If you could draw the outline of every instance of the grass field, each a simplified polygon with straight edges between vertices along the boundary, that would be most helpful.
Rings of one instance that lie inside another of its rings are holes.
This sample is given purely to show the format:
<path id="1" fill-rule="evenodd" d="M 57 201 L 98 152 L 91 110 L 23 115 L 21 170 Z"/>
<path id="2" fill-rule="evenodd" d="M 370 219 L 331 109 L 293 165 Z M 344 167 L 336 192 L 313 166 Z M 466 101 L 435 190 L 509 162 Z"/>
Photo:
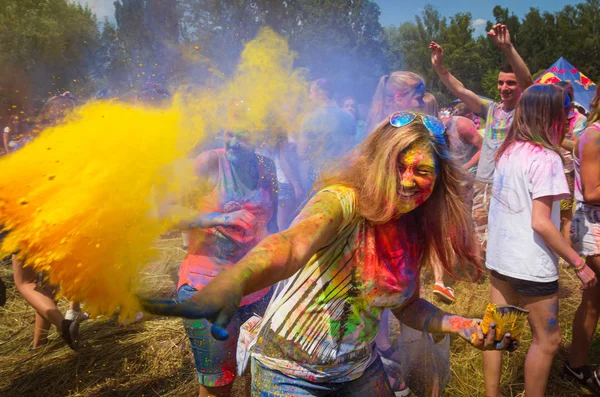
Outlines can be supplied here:
<path id="1" fill-rule="evenodd" d="M 15 291 L 12 276 L 12 268 L 8 262 L 0 265 L 0 276 L 8 286 L 8 301 L 6 307 L 0 309 L 0 396 L 196 396 L 198 392 L 190 348 L 180 320 L 148 317 L 138 323 L 128 326 L 119 326 L 114 318 L 104 317 L 84 322 L 81 328 L 82 346 L 78 352 L 72 352 L 53 330 L 48 346 L 34 352 L 30 351 L 34 324 L 34 312 Z M 560 315 L 563 343 L 554 364 L 546 396 L 567 397 L 587 395 L 584 390 L 562 378 L 561 369 L 571 337 L 571 321 L 580 299 L 579 282 L 572 271 L 561 270 Z M 451 364 L 452 378 L 443 396 L 483 396 L 481 354 L 461 340 L 453 339 L 451 343 Z M 179 237 L 161 240 L 157 243 L 161 258 L 149 265 L 143 277 L 142 283 L 146 292 L 165 297 L 173 296 L 180 262 L 184 254 Z M 489 299 L 489 284 L 484 282 L 476 284 L 458 283 L 455 287 L 458 302 L 451 306 L 441 305 L 445 309 L 465 316 L 480 317 Z M 502 383 L 505 396 L 523 396 L 523 365 L 525 354 L 531 340 L 529 331 L 522 336 L 522 347 L 516 352 L 505 355 Z M 595 339 L 590 359 L 596 363 L 600 357 L 600 339 Z M 239 395 L 247 378 L 236 379 L 235 394 Z M 425 279 L 423 296 L 430 299 L 431 282 Z M 66 310 L 66 302 L 61 302 L 62 308 Z"/>

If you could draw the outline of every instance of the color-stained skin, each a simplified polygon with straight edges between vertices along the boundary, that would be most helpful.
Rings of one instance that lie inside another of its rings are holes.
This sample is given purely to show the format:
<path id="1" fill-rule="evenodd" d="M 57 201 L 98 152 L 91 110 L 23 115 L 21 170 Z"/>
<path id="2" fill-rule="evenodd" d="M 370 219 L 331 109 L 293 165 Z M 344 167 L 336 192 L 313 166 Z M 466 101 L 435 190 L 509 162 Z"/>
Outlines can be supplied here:
<path id="1" fill-rule="evenodd" d="M 398 171 L 400 183 L 398 195 L 400 197 L 401 213 L 407 213 L 413 210 L 423 203 L 431 194 L 434 188 L 437 175 L 434 153 L 432 148 L 427 142 L 416 142 L 407 150 L 400 155 L 398 161 Z"/>

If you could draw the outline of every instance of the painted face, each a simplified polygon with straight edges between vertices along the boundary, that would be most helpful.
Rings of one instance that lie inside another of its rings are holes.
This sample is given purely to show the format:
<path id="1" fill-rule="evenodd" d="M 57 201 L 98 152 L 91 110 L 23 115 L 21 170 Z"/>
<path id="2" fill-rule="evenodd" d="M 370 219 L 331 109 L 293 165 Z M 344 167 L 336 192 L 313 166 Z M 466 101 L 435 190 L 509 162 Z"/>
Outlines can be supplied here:
<path id="1" fill-rule="evenodd" d="M 511 105 L 515 105 L 521 95 L 521 90 L 518 84 L 515 73 L 508 73 L 500 72 L 498 78 L 498 90 L 500 94 L 502 101 Z"/>
<path id="2" fill-rule="evenodd" d="M 249 133 L 244 131 L 227 131 L 224 135 L 224 140 L 227 156 L 230 161 L 239 161 L 249 157 L 249 156 L 254 155 L 255 146 L 251 141 Z"/>
<path id="3" fill-rule="evenodd" d="M 400 213 L 407 213 L 415 209 L 431 196 L 434 188 L 437 176 L 434 151 L 427 141 L 420 141 L 414 143 L 406 150 L 399 155 L 397 171 L 400 184 L 398 192 L 400 209 Z"/>
<path id="4" fill-rule="evenodd" d="M 352 99 L 347 99 L 344 103 L 342 108 L 349 113 L 356 118 L 357 114 L 357 107 L 355 101 Z"/>

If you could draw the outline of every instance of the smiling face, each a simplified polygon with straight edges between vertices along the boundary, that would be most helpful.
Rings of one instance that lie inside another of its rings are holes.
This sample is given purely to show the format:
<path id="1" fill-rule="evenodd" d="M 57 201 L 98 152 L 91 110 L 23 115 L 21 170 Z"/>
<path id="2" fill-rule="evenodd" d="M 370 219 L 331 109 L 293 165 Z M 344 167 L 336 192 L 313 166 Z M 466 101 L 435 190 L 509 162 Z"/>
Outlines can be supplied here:
<path id="1" fill-rule="evenodd" d="M 415 209 L 431 196 L 434 188 L 437 176 L 434 151 L 427 141 L 419 141 L 414 143 L 406 150 L 399 155 L 397 168 L 399 183 L 398 191 L 400 210 L 401 213 L 407 213 Z"/>
<path id="2" fill-rule="evenodd" d="M 515 106 L 522 93 L 517 81 L 515 73 L 508 73 L 500 72 L 498 78 L 498 90 L 500 94 L 502 101 L 511 108 Z"/>

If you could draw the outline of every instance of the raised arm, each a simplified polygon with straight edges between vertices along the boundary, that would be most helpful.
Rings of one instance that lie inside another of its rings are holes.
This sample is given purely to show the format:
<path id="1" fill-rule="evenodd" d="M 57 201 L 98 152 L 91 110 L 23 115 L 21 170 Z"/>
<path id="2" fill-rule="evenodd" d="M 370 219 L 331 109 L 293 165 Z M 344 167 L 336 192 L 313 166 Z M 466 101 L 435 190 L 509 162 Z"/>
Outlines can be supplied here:
<path id="1" fill-rule="evenodd" d="M 533 80 L 530 72 L 526 64 L 513 45 L 508 28 L 502 24 L 496 24 L 487 34 L 501 51 L 505 54 L 516 76 L 518 84 L 523 91 L 533 84 Z"/>
<path id="2" fill-rule="evenodd" d="M 475 113 L 478 114 L 482 113 L 483 101 L 474 92 L 465 88 L 463 84 L 450 73 L 443 64 L 444 52 L 442 47 L 438 44 L 432 41 L 429 46 L 431 50 L 431 62 L 436 73 L 445 86 L 470 109 Z"/>
<path id="3" fill-rule="evenodd" d="M 156 314 L 189 318 L 205 318 L 213 322 L 212 333 L 216 339 L 226 339 L 228 335 L 225 329 L 238 308 L 243 296 L 272 285 L 291 276 L 304 266 L 315 253 L 333 239 L 343 220 L 342 207 L 337 197 L 333 193 L 322 192 L 315 195 L 296 219 L 290 228 L 285 231 L 267 237 L 262 241 L 233 267 L 222 272 L 205 287 L 188 300 L 181 303 L 170 301 L 154 301 L 142 300 L 142 305 L 146 311 Z"/>

